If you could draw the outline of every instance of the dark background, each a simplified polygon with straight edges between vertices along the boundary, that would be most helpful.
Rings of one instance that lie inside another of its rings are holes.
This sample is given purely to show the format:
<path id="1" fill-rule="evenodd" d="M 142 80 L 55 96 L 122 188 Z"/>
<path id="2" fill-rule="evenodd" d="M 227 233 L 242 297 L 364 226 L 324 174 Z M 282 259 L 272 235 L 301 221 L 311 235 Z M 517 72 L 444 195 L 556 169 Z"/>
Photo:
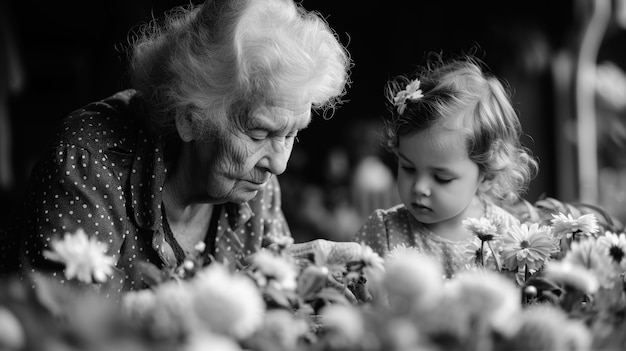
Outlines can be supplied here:
<path id="1" fill-rule="evenodd" d="M 478 47 L 479 55 L 495 73 L 512 85 L 514 103 L 519 112 L 526 134 L 524 142 L 541 160 L 541 172 L 532 184 L 527 197 L 532 201 L 543 194 L 554 196 L 575 196 L 575 194 L 557 194 L 557 184 L 555 135 L 560 129 L 555 127 L 553 89 L 550 64 L 557 53 L 567 51 L 576 40 L 589 1 L 563 0 L 491 1 L 395 1 L 303 0 L 303 7 L 322 13 L 347 48 L 353 58 L 352 83 L 346 96 L 347 101 L 328 121 L 318 117 L 301 135 L 286 175 L 300 176 L 323 187 L 327 179 L 325 164 L 329 150 L 339 147 L 351 154 L 358 143 L 373 144 L 371 140 L 360 140 L 365 134 L 354 131 L 361 125 L 376 125 L 380 115 L 386 112 L 383 90 L 386 81 L 395 75 L 409 72 L 423 62 L 428 52 L 435 51 L 448 55 L 456 55 Z M 9 103 L 12 125 L 15 177 L 15 184 L 2 192 L 3 217 L 21 197 L 24 184 L 33 162 L 40 154 L 58 120 L 73 110 L 93 100 L 104 98 L 126 87 L 124 48 L 131 28 L 174 6 L 189 4 L 185 1 L 134 1 L 122 0 L 58 1 L 5 1 L 0 6 L 6 23 L 11 25 L 23 70 L 24 84 L 20 90 L 11 93 Z M 621 46 L 613 45 L 602 50 L 614 55 L 621 52 Z"/>

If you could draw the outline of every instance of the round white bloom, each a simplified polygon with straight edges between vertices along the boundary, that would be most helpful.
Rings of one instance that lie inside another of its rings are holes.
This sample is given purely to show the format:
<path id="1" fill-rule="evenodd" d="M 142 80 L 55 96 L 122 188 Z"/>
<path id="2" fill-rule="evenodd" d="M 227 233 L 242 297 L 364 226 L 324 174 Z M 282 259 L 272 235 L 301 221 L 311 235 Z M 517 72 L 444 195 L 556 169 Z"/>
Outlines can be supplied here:
<path id="1" fill-rule="evenodd" d="M 200 333 L 195 333 L 190 335 L 187 339 L 182 350 L 185 351 L 204 351 L 208 350 L 215 351 L 240 351 L 242 350 L 238 344 L 233 340 L 222 335 L 215 334 L 208 332 L 204 332 Z"/>
<path id="2" fill-rule="evenodd" d="M 259 290 L 251 279 L 239 273 L 232 273 L 223 265 L 215 263 L 201 270 L 189 283 L 189 287 L 191 291 L 191 304 L 199 323 L 199 328 L 204 326 L 215 332 L 240 339 L 244 338 L 250 335 L 261 325 L 265 311 L 265 305 Z"/>
<path id="3" fill-rule="evenodd" d="M 484 317 L 494 329 L 499 331 L 506 335 L 510 335 L 516 331 L 519 326 L 516 319 L 517 314 L 521 312 L 521 292 L 514 283 L 495 271 L 485 270 L 477 270 L 473 271 L 464 271 L 456 275 L 455 278 L 447 282 L 445 286 L 446 295 L 452 298 L 448 301 L 454 301 L 468 309 L 468 312 Z M 446 308 L 452 308 L 451 305 Z"/>
<path id="4" fill-rule="evenodd" d="M 133 319 L 141 319 L 148 315 L 154 309 L 157 302 L 157 299 L 154 292 L 149 289 L 141 289 L 143 290 L 129 291 L 123 294 L 121 302 L 122 306 L 122 312 Z"/>
<path id="5" fill-rule="evenodd" d="M 402 251 L 396 251 L 393 256 L 387 258 L 385 262 L 385 274 L 383 278 L 383 287 L 386 292 L 389 303 L 392 308 L 398 312 L 425 311 L 438 302 L 442 293 L 444 272 L 443 274 L 443 268 L 439 262 L 431 257 L 413 250 L 406 250 Z"/>
<path id="6" fill-rule="evenodd" d="M 51 245 L 52 251 L 46 250 L 42 253 L 47 259 L 65 264 L 64 274 L 68 280 L 75 278 L 80 281 L 86 283 L 104 283 L 113 273 L 113 269 L 116 259 L 106 254 L 108 246 L 105 244 L 97 241 L 96 237 L 88 237 L 83 229 L 79 229 L 73 234 L 66 232 L 62 240 L 52 240 Z"/>
<path id="7" fill-rule="evenodd" d="M 363 317 L 355 307 L 343 305 L 327 305 L 321 312 L 325 328 L 332 329 L 334 330 L 344 337 L 349 344 L 356 344 L 365 334 L 365 327 Z"/>
<path id="8" fill-rule="evenodd" d="M 4 350 L 17 350 L 22 349 L 26 343 L 26 334 L 22 325 L 17 317 L 8 309 L 0 306 L 0 348 Z"/>

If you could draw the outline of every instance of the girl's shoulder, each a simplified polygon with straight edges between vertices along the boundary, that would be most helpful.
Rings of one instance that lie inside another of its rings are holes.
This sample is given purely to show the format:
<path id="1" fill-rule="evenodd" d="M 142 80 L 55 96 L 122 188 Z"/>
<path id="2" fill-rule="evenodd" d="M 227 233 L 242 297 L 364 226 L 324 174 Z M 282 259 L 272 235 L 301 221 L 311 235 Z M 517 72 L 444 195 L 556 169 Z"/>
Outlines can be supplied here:
<path id="1" fill-rule="evenodd" d="M 368 220 L 376 220 L 384 222 L 401 222 L 408 221 L 411 215 L 403 204 L 399 204 L 392 207 L 385 209 L 378 209 L 372 212 L 368 218 Z"/>
<path id="2" fill-rule="evenodd" d="M 382 229 L 391 235 L 412 236 L 414 234 L 418 234 L 429 237 L 434 235 L 431 231 L 416 219 L 402 203 L 389 208 L 375 210 L 368 218 L 366 222 L 365 227 Z"/>
<path id="3" fill-rule="evenodd" d="M 507 228 L 513 226 L 519 225 L 520 221 L 512 213 L 508 211 L 504 208 L 493 202 L 487 200 L 485 208 L 485 217 L 491 221 L 492 223 L 496 223 L 503 227 Z"/>

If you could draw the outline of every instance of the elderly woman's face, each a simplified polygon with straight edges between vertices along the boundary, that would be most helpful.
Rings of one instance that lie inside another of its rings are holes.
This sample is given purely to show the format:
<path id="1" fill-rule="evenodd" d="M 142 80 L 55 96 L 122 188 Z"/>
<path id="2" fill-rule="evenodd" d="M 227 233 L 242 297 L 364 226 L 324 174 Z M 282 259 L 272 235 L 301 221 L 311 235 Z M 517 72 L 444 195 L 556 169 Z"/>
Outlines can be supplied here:
<path id="1" fill-rule="evenodd" d="M 262 106 L 253 110 L 246 116 L 231 119 L 228 123 L 226 129 L 220 132 L 221 137 L 197 143 L 192 160 L 200 173 L 199 181 L 204 183 L 206 194 L 212 203 L 229 202 L 241 203 L 251 200 L 266 184 L 272 175 L 279 175 L 285 171 L 297 133 L 311 122 L 311 104 L 282 104 L 280 105 Z"/>

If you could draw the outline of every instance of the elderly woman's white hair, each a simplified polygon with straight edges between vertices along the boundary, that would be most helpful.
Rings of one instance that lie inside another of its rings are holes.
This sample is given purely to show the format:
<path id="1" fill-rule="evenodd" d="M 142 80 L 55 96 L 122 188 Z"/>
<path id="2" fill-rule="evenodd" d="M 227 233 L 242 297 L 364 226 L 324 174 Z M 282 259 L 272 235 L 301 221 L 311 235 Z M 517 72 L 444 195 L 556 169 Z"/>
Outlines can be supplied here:
<path id="1" fill-rule="evenodd" d="M 276 103 L 285 100 L 312 104 L 312 107 L 326 111 L 340 103 L 349 79 L 350 57 L 324 19 L 312 12 L 308 12 L 291 0 L 208 0 L 200 6 L 181 7 L 167 14 L 162 21 L 153 21 L 142 28 L 133 44 L 130 75 L 132 87 L 142 94 L 146 102 L 144 107 L 157 134 L 173 133 L 176 118 L 194 118 L 198 133 L 203 133 L 226 121 L 229 114 L 246 112 L 264 103 Z"/>

